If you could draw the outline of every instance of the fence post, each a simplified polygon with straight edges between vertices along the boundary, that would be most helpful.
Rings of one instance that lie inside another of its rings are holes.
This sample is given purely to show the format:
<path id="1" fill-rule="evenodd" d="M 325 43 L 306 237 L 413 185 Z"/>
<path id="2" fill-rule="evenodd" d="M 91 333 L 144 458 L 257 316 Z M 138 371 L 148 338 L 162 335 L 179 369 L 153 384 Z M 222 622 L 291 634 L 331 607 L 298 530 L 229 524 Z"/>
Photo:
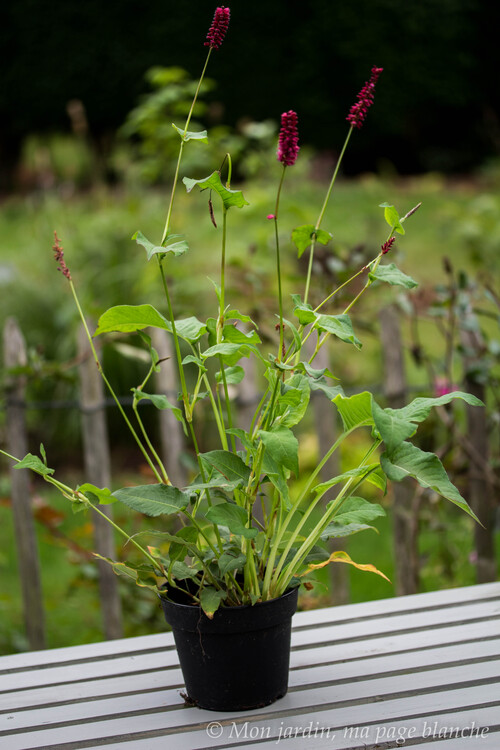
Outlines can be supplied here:
<path id="1" fill-rule="evenodd" d="M 394 527 L 393 531 L 394 545 L 395 583 L 396 595 L 404 595 L 417 593 L 419 584 L 418 532 L 419 496 L 410 480 L 406 479 L 393 484 L 393 495 L 394 499 L 393 512 Z M 380 335 L 384 368 L 384 391 L 389 408 L 400 408 L 407 403 L 407 389 L 402 342 L 397 311 L 391 306 L 382 309 L 379 314 L 380 326 Z"/>
<path id="2" fill-rule="evenodd" d="M 90 349 L 84 329 L 80 328 L 78 338 L 81 422 L 84 456 L 85 476 L 88 481 L 99 487 L 110 487 L 111 477 L 109 447 L 105 412 L 103 383 Z M 110 565 L 104 561 L 98 560 L 100 599 L 105 638 L 114 639 L 122 637 L 122 612 L 117 579 Z M 94 540 L 97 552 L 104 557 L 115 558 L 113 530 L 110 524 L 103 518 L 95 513 L 93 517 L 94 533 Z M 102 506 L 101 510 L 109 517 L 113 516 L 111 506 Z"/>
<path id="3" fill-rule="evenodd" d="M 489 462 L 489 439 L 486 409 L 466 405 L 467 431 L 467 442 L 473 449 L 469 453 L 468 487 L 469 503 L 483 525 L 474 524 L 475 548 L 477 557 L 476 568 L 476 578 L 478 583 L 495 581 L 497 576 L 497 565 L 494 536 L 496 511 L 492 484 L 488 473 L 485 469 Z M 470 370 L 471 365 L 484 352 L 484 343 L 478 333 L 471 331 L 462 331 L 462 341 L 466 354 L 464 358 L 465 380 L 465 390 L 485 402 L 485 387 L 475 379 Z"/>
<path id="4" fill-rule="evenodd" d="M 175 487 L 183 487 L 186 483 L 186 472 L 180 460 L 184 447 L 184 443 L 182 427 L 170 409 L 159 411 L 160 438 L 162 447 L 162 457 L 169 479 Z M 153 345 L 157 352 L 161 361 L 160 370 L 155 376 L 156 386 L 159 392 L 165 394 L 171 402 L 175 403 L 176 399 L 172 394 L 177 394 L 178 390 L 176 369 L 169 334 L 165 331 L 153 328 L 150 332 Z"/>
<path id="5" fill-rule="evenodd" d="M 29 474 L 27 470 L 17 470 L 10 466 L 12 508 L 15 538 L 18 560 L 26 633 L 30 649 L 35 650 L 45 648 L 44 614 L 38 550 L 30 499 Z M 28 451 L 28 446 L 25 417 L 25 378 L 21 375 L 11 375 L 7 382 L 6 408 L 7 444 L 9 453 L 21 459 Z M 24 338 L 16 320 L 11 317 L 6 320 L 4 328 L 4 365 L 7 370 L 26 365 L 27 361 L 26 348 Z"/>

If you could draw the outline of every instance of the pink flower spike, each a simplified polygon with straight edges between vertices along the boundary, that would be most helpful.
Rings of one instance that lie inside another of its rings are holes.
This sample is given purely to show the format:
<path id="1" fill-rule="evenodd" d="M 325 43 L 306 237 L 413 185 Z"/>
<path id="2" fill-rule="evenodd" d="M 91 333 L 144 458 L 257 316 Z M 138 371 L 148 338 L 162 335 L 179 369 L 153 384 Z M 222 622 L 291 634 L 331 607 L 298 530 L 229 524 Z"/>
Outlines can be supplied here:
<path id="1" fill-rule="evenodd" d="M 230 9 L 224 6 L 216 7 L 213 20 L 206 37 L 205 46 L 208 46 L 212 49 L 218 50 L 226 35 L 230 18 Z"/>
<path id="2" fill-rule="evenodd" d="M 297 125 L 298 121 L 297 114 L 292 110 L 282 114 L 281 119 L 281 127 L 279 135 L 279 140 L 277 154 L 277 159 L 286 166 L 291 166 L 295 163 L 299 149 L 298 142 L 298 130 Z"/>
<path id="3" fill-rule="evenodd" d="M 361 128 L 366 117 L 369 107 L 373 104 L 374 98 L 375 85 L 383 68 L 374 67 L 372 67 L 370 80 L 363 86 L 357 97 L 357 102 L 351 108 L 349 114 L 346 119 L 350 123 L 351 127 Z"/>
<path id="4" fill-rule="evenodd" d="M 58 270 L 71 282 L 71 277 L 70 272 L 68 268 L 64 259 L 64 251 L 56 232 L 54 231 L 55 242 L 53 246 L 54 256 L 55 259 L 58 264 Z"/>
<path id="5" fill-rule="evenodd" d="M 396 239 L 395 237 L 392 237 L 384 243 L 381 247 L 382 254 L 386 254 L 390 250 Z"/>
<path id="6" fill-rule="evenodd" d="M 269 220 L 275 219 L 276 218 L 274 214 L 270 214 L 265 217 Z"/>

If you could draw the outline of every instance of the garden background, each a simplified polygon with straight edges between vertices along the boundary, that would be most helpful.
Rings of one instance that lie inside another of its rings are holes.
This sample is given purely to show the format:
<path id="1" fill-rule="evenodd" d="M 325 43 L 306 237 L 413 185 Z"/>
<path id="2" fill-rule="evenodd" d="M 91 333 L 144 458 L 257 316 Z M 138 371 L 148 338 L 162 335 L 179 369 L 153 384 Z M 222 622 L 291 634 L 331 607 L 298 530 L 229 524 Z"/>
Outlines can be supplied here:
<path id="1" fill-rule="evenodd" d="M 481 389 L 487 405 L 484 426 L 490 457 L 487 481 L 494 505 L 498 499 L 499 377 L 500 117 L 497 44 L 498 8 L 466 0 L 427 1 L 409 5 L 397 0 L 367 0 L 352 5 L 287 1 L 245 3 L 235 0 L 225 46 L 213 56 L 195 120 L 209 130 L 210 145 L 191 144 L 182 173 L 199 179 L 218 167 L 227 149 L 233 154 L 235 177 L 250 205 L 232 221 L 229 252 L 231 294 L 266 327 L 275 309 L 273 235 L 265 216 L 272 210 L 278 175 L 275 152 L 280 112 L 294 108 L 299 117 L 301 152 L 282 203 L 281 224 L 286 240 L 287 294 L 296 291 L 301 267 L 288 234 L 295 225 L 315 221 L 327 182 L 346 133 L 345 117 L 373 64 L 383 67 L 374 105 L 361 132 L 354 134 L 325 223 L 334 240 L 317 258 L 315 281 L 321 289 L 338 283 L 377 253 L 384 231 L 380 202 L 394 203 L 401 214 L 423 202 L 397 243 L 397 263 L 421 283 L 410 295 L 379 289 L 353 316 L 364 341 L 363 359 L 336 346 L 330 360 L 355 391 L 367 386 L 384 390 L 384 355 L 380 343 L 379 313 L 389 305 L 396 306 L 401 327 L 408 391 L 415 395 L 464 384 Z M 124 301 L 162 303 L 154 273 L 130 238 L 139 227 L 149 237 L 162 231 L 177 143 L 171 120 L 182 123 L 204 58 L 203 42 L 215 5 L 199 0 L 185 6 L 169 1 L 74 2 L 7 1 L 0 11 L 0 36 L 4 57 L 0 78 L 0 323 L 15 315 L 28 346 L 26 411 L 30 450 L 36 452 L 42 439 L 51 461 L 71 482 L 83 479 L 76 355 L 77 316 L 51 256 L 53 229 L 58 231 L 87 313 L 95 319 L 107 307 Z M 48 646 L 60 646 L 100 639 L 101 629 L 90 519 L 73 514 L 34 480 L 31 488 L 42 569 Z M 473 524 L 452 508 L 445 508 L 430 495 L 418 498 L 420 590 L 473 583 L 478 573 Z M 219 249 L 205 202 L 181 195 L 178 220 L 193 231 L 190 254 L 175 268 L 173 281 L 178 315 L 206 314 L 211 303 L 208 277 L 216 266 Z M 26 648 L 12 521 L 9 472 L 3 461 L 0 485 L 0 653 Z M 436 416 L 418 440 L 439 452 L 460 489 L 467 488 L 471 457 L 466 441 L 470 425 L 463 406 Z M 384 501 L 389 515 L 379 527 L 386 544 L 363 535 L 350 539 L 348 552 L 394 576 L 391 492 Z M 124 630 L 129 636 L 160 627 L 161 615 L 155 601 L 123 584 Z M 107 411 L 113 466 L 121 484 L 144 472 L 113 409 Z M 125 398 L 141 376 L 141 363 L 125 355 L 129 341 L 108 344 L 104 359 L 116 388 Z M 349 574 L 348 593 L 352 601 L 394 595 L 390 585 L 355 572 Z M 301 464 L 314 466 L 318 452 L 317 428 L 310 423 Z M 326 578 L 301 606 L 322 606 L 335 597 Z M 0 441 L 5 441 L 5 412 L 1 410 Z M 1 372 L 3 394 L 11 373 Z M 132 528 L 140 528 L 141 519 L 131 519 Z"/>

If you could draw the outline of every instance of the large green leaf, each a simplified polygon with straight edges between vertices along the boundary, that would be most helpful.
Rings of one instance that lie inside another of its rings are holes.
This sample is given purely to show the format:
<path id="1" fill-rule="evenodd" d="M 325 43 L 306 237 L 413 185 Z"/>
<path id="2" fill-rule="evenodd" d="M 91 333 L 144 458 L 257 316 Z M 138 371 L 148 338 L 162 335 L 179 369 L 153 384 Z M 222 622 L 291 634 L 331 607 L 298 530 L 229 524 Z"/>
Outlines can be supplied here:
<path id="1" fill-rule="evenodd" d="M 325 331 L 347 343 L 352 343 L 357 349 L 361 349 L 362 344 L 355 334 L 353 328 L 351 320 L 347 314 L 339 315 L 319 315 L 316 320 L 315 327 L 321 331 Z"/>
<path id="2" fill-rule="evenodd" d="M 240 506 L 226 502 L 211 506 L 205 514 L 207 519 L 213 523 L 227 527 L 231 533 L 249 538 L 254 538 L 258 532 L 257 528 L 247 528 L 248 520 L 248 513 Z"/>
<path id="3" fill-rule="evenodd" d="M 372 394 L 366 391 L 349 397 L 339 394 L 332 399 L 340 413 L 345 432 L 361 426 L 370 426 L 374 424 L 372 412 Z"/>
<path id="4" fill-rule="evenodd" d="M 199 340 L 204 333 L 206 333 L 206 325 L 194 316 L 191 316 L 187 318 L 176 320 L 175 323 L 177 335 L 190 343 L 194 343 Z M 168 330 L 171 330 L 170 322 Z"/>
<path id="5" fill-rule="evenodd" d="M 126 305 L 121 305 L 110 308 L 100 316 L 97 329 L 94 335 L 97 335 L 108 332 L 131 332 L 140 330 L 149 326 L 170 331 L 171 325 L 167 319 L 151 305 L 147 304 L 134 306 Z"/>
<path id="6" fill-rule="evenodd" d="M 411 443 L 405 442 L 389 455 L 385 452 L 381 457 L 381 465 L 388 478 L 395 481 L 400 481 L 409 476 L 415 478 L 420 485 L 425 488 L 430 488 L 455 504 L 470 515 L 476 520 L 477 518 L 465 500 L 450 481 L 440 460 L 435 454 L 422 451 Z"/>
<path id="7" fill-rule="evenodd" d="M 278 465 L 282 465 L 291 470 L 297 477 L 299 472 L 298 463 L 298 443 L 297 439 L 291 430 L 286 427 L 279 427 L 271 431 L 260 430 L 258 433 L 267 451 L 271 457 Z"/>
<path id="8" fill-rule="evenodd" d="M 230 190 L 222 184 L 219 172 L 215 171 L 206 178 L 195 180 L 185 177 L 183 179 L 187 192 L 191 192 L 194 187 L 198 186 L 201 190 L 210 189 L 218 193 L 222 200 L 225 208 L 228 209 L 233 206 L 238 207 L 242 207 L 249 204 L 245 199 L 241 191 Z"/>
<path id="9" fill-rule="evenodd" d="M 218 560 L 218 564 L 220 572 L 222 576 L 226 575 L 226 574 L 235 570 L 241 570 L 244 566 L 246 562 L 246 556 L 242 553 L 235 555 L 227 553 L 223 553 Z"/>
<path id="10" fill-rule="evenodd" d="M 399 409 L 384 409 L 388 413 L 394 415 L 401 419 L 406 419 L 413 422 L 421 422 L 425 420 L 433 407 L 450 403 L 454 399 L 458 398 L 465 401 L 469 404 L 475 406 L 484 406 L 483 402 L 472 394 L 460 391 L 452 391 L 452 392 L 433 398 L 416 398 L 408 405 Z"/>
<path id="11" fill-rule="evenodd" d="M 343 538 L 365 530 L 372 530 L 377 531 L 377 529 L 371 525 L 354 523 L 344 524 L 338 524 L 334 522 L 330 523 L 321 535 L 321 539 L 325 541 L 332 538 Z"/>
<path id="12" fill-rule="evenodd" d="M 180 490 L 170 485 L 160 484 L 151 484 L 132 487 L 127 487 L 114 491 L 113 495 L 121 502 L 135 510 L 152 517 L 163 515 L 175 514 L 183 510 L 187 507 L 189 500 L 188 496 Z"/>
<path id="13" fill-rule="evenodd" d="M 203 463 L 221 475 L 234 487 L 247 485 L 249 479 L 251 470 L 238 455 L 234 454 L 229 451 L 221 450 L 215 450 L 207 453 L 199 454 Z"/>
<path id="14" fill-rule="evenodd" d="M 224 375 L 227 385 L 237 385 L 244 379 L 245 375 L 245 370 L 240 366 L 231 366 L 233 367 L 224 368 Z M 223 383 L 223 376 L 222 371 L 216 372 L 216 383 Z"/>
<path id="15" fill-rule="evenodd" d="M 418 286 L 417 282 L 409 276 L 400 271 L 394 263 L 392 263 L 385 265 L 379 265 L 374 271 L 369 273 L 369 279 L 372 281 L 379 281 L 388 283 L 392 285 L 396 285 L 401 286 L 407 289 L 411 289 Z"/>

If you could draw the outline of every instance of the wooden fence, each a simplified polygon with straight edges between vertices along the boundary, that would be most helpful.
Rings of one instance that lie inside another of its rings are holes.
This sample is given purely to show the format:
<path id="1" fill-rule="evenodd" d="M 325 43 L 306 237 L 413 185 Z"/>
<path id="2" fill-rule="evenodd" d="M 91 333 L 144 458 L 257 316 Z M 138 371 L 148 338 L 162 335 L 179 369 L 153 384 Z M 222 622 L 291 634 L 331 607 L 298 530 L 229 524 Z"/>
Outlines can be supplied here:
<path id="1" fill-rule="evenodd" d="M 28 471 L 15 471 L 11 466 L 11 500 L 27 638 L 31 649 L 45 648 L 44 608 Z M 80 409 L 84 467 L 86 480 L 98 486 L 109 486 L 111 475 L 109 444 L 107 432 L 105 395 L 103 385 L 85 336 L 80 336 L 78 343 Z M 493 541 L 495 506 L 493 495 L 493 479 L 488 469 L 486 429 L 482 410 L 468 408 L 469 436 L 465 448 L 469 458 L 469 492 L 471 504 L 486 527 L 476 529 L 476 546 L 478 583 L 496 579 L 497 564 Z M 393 484 L 394 557 L 396 561 L 395 590 L 398 595 L 415 593 L 419 586 L 418 530 L 421 489 L 409 481 Z M 20 457 L 29 451 L 26 424 L 25 377 L 17 373 L 27 362 L 24 338 L 16 321 L 11 317 L 5 324 L 3 334 L 4 366 L 8 376 L 6 383 L 6 432 L 8 453 Z M 384 393 L 389 406 L 397 408 L 407 403 L 408 395 L 398 317 L 392 307 L 381 311 L 380 324 L 384 374 Z M 182 428 L 169 410 L 158 411 L 162 459 L 174 484 L 181 487 L 187 482 L 181 456 L 184 448 Z M 122 637 L 122 614 L 116 578 L 107 564 L 99 562 L 99 588 L 104 636 L 109 639 Z M 156 329 L 152 332 L 154 345 L 163 363 L 155 384 L 156 392 L 169 394 L 178 392 L 168 333 Z M 324 409 L 323 394 L 318 394 L 313 401 L 319 453 L 323 456 L 334 441 L 337 428 L 330 409 Z M 259 395 L 248 359 L 243 362 L 248 371 L 244 389 L 239 394 L 239 418 L 242 426 L 248 421 Z M 330 565 L 332 603 L 340 604 L 349 601 L 348 566 Z M 94 518 L 95 551 L 106 557 L 114 557 L 112 528 L 104 519 Z M 322 347 L 319 367 L 328 367 L 326 347 Z M 328 476 L 338 472 L 338 466 L 334 463 L 324 468 Z M 470 383 L 471 393 L 478 388 Z M 112 505 L 106 511 L 112 514 Z M 337 544 L 332 541 L 332 551 Z"/>

